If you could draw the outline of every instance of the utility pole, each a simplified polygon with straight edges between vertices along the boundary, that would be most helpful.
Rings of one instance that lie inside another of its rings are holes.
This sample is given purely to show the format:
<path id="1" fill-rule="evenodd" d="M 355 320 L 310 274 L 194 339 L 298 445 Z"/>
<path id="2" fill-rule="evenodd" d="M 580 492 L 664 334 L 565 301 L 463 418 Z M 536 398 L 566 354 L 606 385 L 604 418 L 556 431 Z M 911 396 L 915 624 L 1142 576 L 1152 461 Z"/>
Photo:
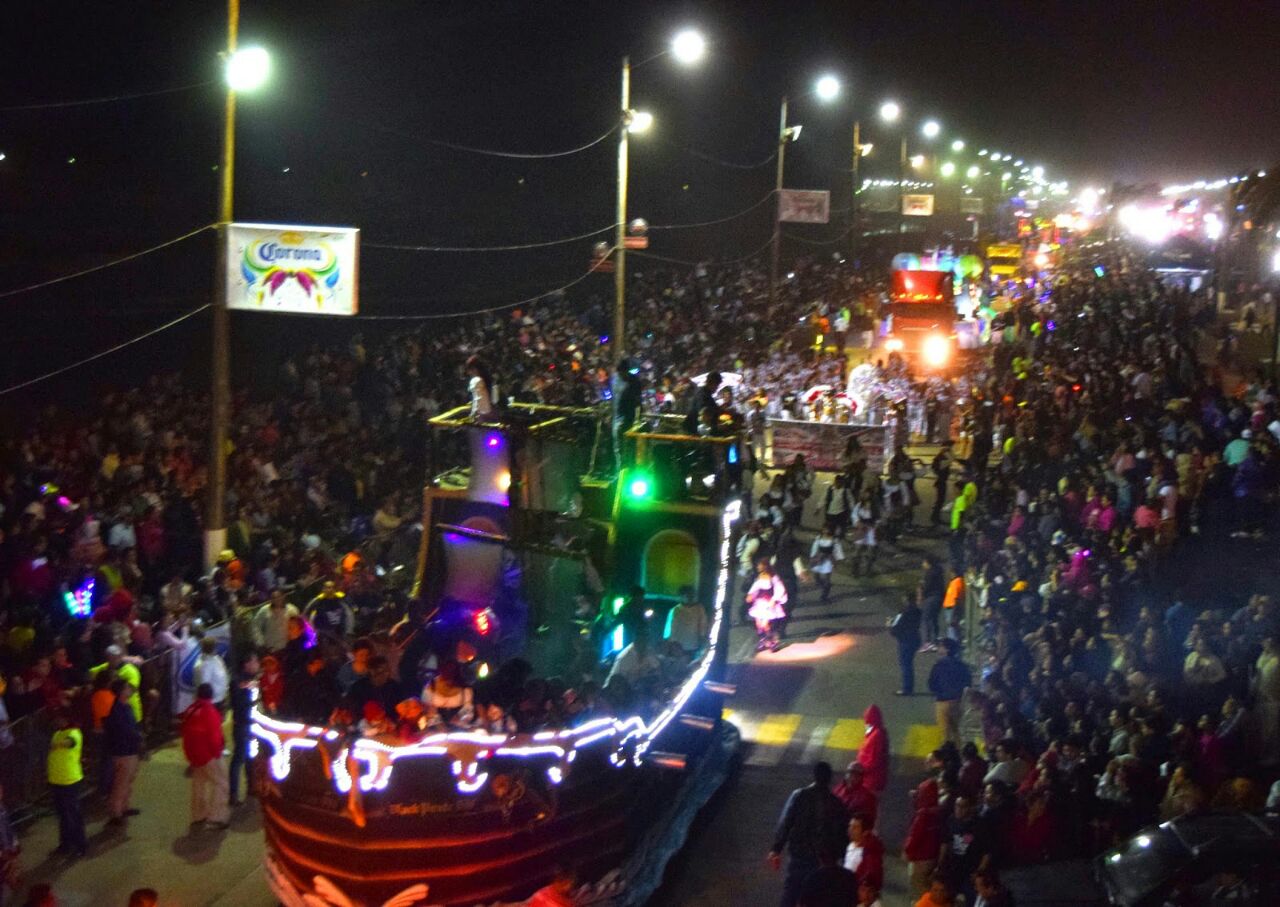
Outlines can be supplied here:
<path id="1" fill-rule="evenodd" d="M 858 249 L 859 214 L 858 207 L 860 187 L 859 177 L 860 161 L 862 154 L 862 146 L 860 140 L 860 121 L 855 120 L 853 127 L 852 160 L 851 170 L 852 176 L 852 189 L 850 209 L 850 257 L 855 257 Z"/>
<path id="2" fill-rule="evenodd" d="M 769 300 L 771 307 L 776 300 L 780 256 L 782 191 L 784 183 L 785 150 L 789 134 L 787 125 L 788 109 L 788 100 L 785 95 L 781 101 L 775 188 L 775 220 L 772 239 L 769 292 Z"/>
<path id="3" fill-rule="evenodd" d="M 616 229 L 614 257 L 615 301 L 614 324 L 612 341 L 615 362 L 620 362 L 625 354 L 626 234 L 628 179 L 628 146 L 630 110 L 630 77 L 631 69 L 629 57 L 623 56 L 621 70 L 621 106 L 618 154 Z"/>
<path id="4" fill-rule="evenodd" d="M 230 350 L 229 323 L 226 295 L 227 246 L 228 226 L 233 218 L 236 91 L 228 84 L 225 97 L 223 146 L 216 244 L 214 287 L 211 309 L 212 316 L 211 423 L 204 546 L 204 564 L 207 569 L 214 564 L 226 541 L 225 497 L 226 493 L 226 459 L 230 410 L 229 367 Z M 228 0 L 227 60 L 236 52 L 239 17 L 239 0 Z"/>

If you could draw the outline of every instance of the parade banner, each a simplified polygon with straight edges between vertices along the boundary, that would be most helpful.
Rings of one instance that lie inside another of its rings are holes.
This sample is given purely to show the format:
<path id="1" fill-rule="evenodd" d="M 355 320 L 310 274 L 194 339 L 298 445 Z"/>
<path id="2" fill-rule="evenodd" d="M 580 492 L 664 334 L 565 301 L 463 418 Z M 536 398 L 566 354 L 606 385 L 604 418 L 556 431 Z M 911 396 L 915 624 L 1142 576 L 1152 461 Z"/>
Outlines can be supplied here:
<path id="1" fill-rule="evenodd" d="M 850 436 L 857 436 L 867 456 L 867 469 L 870 474 L 877 474 L 883 470 L 888 440 L 888 427 L 883 425 L 865 425 L 770 419 L 768 425 L 771 438 L 771 452 L 770 467 L 783 468 L 791 462 L 796 454 L 803 454 L 807 465 L 813 469 L 823 471 L 838 471 L 845 446 Z"/>
<path id="2" fill-rule="evenodd" d="M 235 223 L 228 226 L 226 233 L 226 287 L 228 308 L 255 311 L 351 316 L 358 311 L 358 228 L 314 227 Z"/>
<path id="3" fill-rule="evenodd" d="M 830 192 L 826 190 L 784 190 L 779 191 L 778 218 L 781 222 L 825 224 L 829 222 Z"/>
<path id="4" fill-rule="evenodd" d="M 932 216 L 934 212 L 934 194 L 908 194 L 902 196 L 902 214 L 908 216 Z"/>

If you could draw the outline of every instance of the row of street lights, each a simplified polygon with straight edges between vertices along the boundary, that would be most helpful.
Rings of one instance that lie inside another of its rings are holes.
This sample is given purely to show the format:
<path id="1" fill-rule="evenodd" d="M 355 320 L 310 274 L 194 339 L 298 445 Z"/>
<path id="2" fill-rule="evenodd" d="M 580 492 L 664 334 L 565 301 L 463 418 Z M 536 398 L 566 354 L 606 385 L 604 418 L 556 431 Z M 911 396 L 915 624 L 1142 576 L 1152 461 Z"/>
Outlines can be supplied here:
<path id="1" fill-rule="evenodd" d="M 239 0 L 228 0 L 228 36 L 225 63 L 226 94 L 214 297 L 212 302 L 213 334 L 211 448 L 205 543 L 205 558 L 210 564 L 225 544 L 226 453 L 230 402 L 229 377 L 229 325 L 226 301 L 226 229 L 233 219 L 236 96 L 259 88 L 270 75 L 270 56 L 260 47 L 238 49 Z M 676 34 L 666 48 L 634 65 L 624 56 L 621 63 L 620 120 L 617 158 L 616 233 L 614 250 L 615 302 L 613 335 L 614 355 L 619 361 L 625 353 L 627 205 L 629 172 L 629 137 L 644 132 L 654 124 L 652 113 L 631 108 L 631 71 L 668 55 L 683 65 L 694 65 L 705 56 L 707 45 L 701 33 L 688 28 Z M 801 125 L 788 123 L 788 98 L 783 96 L 780 109 L 770 276 L 770 300 L 775 299 L 780 255 L 782 191 L 784 187 L 786 145 L 800 137 Z M 860 159 L 872 153 L 872 144 L 861 142 L 861 120 L 854 119 L 852 152 L 851 235 L 857 232 Z M 816 80 L 809 94 L 826 104 L 836 101 L 844 86 L 836 75 L 826 74 Z M 904 112 L 895 100 L 881 102 L 877 112 L 881 122 L 892 127 L 900 121 Z M 907 132 L 901 132 L 898 187 L 900 204 L 908 167 Z M 926 141 L 937 140 L 944 130 L 936 119 L 923 120 L 919 132 Z M 945 162 L 939 170 L 944 177 L 955 174 L 955 163 Z M 963 152 L 966 143 L 957 137 L 950 144 L 952 152 Z M 976 165 L 967 170 L 971 179 L 980 172 Z M 917 166 L 924 166 L 923 155 L 910 160 Z M 992 160 L 1001 160 L 999 152 L 991 153 Z"/>

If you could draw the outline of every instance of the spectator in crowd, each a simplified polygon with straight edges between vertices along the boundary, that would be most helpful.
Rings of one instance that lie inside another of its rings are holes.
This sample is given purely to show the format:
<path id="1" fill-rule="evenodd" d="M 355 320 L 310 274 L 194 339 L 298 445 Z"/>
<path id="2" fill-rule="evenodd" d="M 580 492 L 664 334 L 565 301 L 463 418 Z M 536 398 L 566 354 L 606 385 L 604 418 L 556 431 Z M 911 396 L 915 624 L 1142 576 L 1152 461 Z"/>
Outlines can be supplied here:
<path id="1" fill-rule="evenodd" d="M 239 653 L 237 657 L 237 673 L 230 694 L 231 727 L 232 731 L 231 756 L 229 765 L 228 802 L 232 808 L 244 803 L 239 794 L 242 774 L 247 791 L 252 792 L 253 788 L 250 748 L 253 696 L 260 668 L 257 652 L 251 650 Z"/>
<path id="2" fill-rule="evenodd" d="M 284 589 L 278 587 L 271 589 L 269 601 L 258 609 L 256 623 L 259 644 L 269 653 L 278 653 L 283 651 L 289 640 L 288 631 L 290 620 L 299 616 L 298 608 L 288 601 Z"/>
<path id="3" fill-rule="evenodd" d="M 225 663 L 217 651 L 217 640 L 211 636 L 206 636 L 200 640 L 200 653 L 193 666 L 193 684 L 196 688 L 207 684 L 212 692 L 212 703 L 220 709 L 225 707 L 230 686 L 230 681 Z"/>
<path id="4" fill-rule="evenodd" d="M 21 843 L 14 827 L 4 799 L 4 788 L 0 784 L 0 906 L 6 902 L 7 893 L 16 889 L 19 880 L 20 868 Z"/>
<path id="5" fill-rule="evenodd" d="M 123 827 L 128 817 L 139 815 L 140 811 L 130 806 L 133 784 L 137 774 L 142 746 L 142 734 L 130 702 L 134 692 L 132 684 L 122 677 L 117 677 L 111 688 L 115 700 L 104 722 L 104 744 L 112 759 L 112 780 L 108 798 L 108 827 Z"/>
<path id="6" fill-rule="evenodd" d="M 83 745 L 82 731 L 72 724 L 68 715 L 60 709 L 54 713 L 54 730 L 50 741 L 47 759 L 47 778 L 59 824 L 59 843 L 55 853 L 73 858 L 85 857 L 88 850 L 85 823 L 80 801 L 84 775 L 82 763 Z"/>
<path id="7" fill-rule="evenodd" d="M 862 816 L 867 819 L 871 827 L 875 827 L 878 810 L 878 796 L 865 785 L 866 770 L 862 763 L 855 761 L 849 763 L 844 779 L 837 783 L 834 792 L 850 816 Z"/>
<path id="8" fill-rule="evenodd" d="M 849 843 L 844 856 L 844 867 L 854 873 L 859 883 L 865 883 L 878 890 L 883 887 L 884 871 L 884 845 L 874 830 L 872 821 L 868 816 L 854 814 L 848 826 Z"/>
<path id="9" fill-rule="evenodd" d="M 181 726 L 183 751 L 191 771 L 191 831 L 196 831 L 205 826 L 220 830 L 229 826 L 229 798 L 227 769 L 223 754 L 225 742 L 222 726 L 222 718 L 214 702 L 214 690 L 206 681 L 197 688 L 195 700 L 182 715 Z"/>
<path id="10" fill-rule="evenodd" d="M 672 611 L 670 619 L 670 629 L 669 638 L 691 660 L 705 649 L 709 641 L 709 626 L 706 608 L 697 600 L 696 592 L 692 586 L 686 585 L 680 589 L 681 600 Z"/>
<path id="11" fill-rule="evenodd" d="M 836 848 L 824 847 L 818 854 L 818 867 L 804 881 L 800 888 L 797 904 L 801 907 L 845 907 L 854 903 L 858 894 L 858 882 L 855 873 L 840 863 Z"/>

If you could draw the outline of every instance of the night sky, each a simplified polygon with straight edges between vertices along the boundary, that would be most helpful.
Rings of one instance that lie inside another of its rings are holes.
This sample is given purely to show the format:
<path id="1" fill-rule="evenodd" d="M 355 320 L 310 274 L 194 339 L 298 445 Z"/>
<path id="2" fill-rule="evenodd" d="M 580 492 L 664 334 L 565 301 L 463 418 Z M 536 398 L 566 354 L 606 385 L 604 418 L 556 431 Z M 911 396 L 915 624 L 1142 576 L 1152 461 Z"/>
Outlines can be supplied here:
<path id="1" fill-rule="evenodd" d="M 275 75 L 265 91 L 240 103 L 237 219 L 359 225 L 365 243 L 503 244 L 582 233 L 613 221 L 613 139 L 573 157 L 528 161 L 481 157 L 431 146 L 430 138 L 524 153 L 578 147 L 608 130 L 615 116 L 619 57 L 652 55 L 680 25 L 698 26 L 713 43 L 702 65 L 686 69 L 665 57 L 634 73 L 633 104 L 656 115 L 654 132 L 632 142 L 632 213 L 656 224 L 707 220 L 740 210 L 765 196 L 773 182 L 772 153 L 780 95 L 794 96 L 792 121 L 805 124 L 802 140 L 788 150 L 788 186 L 833 189 L 833 208 L 848 205 L 850 128 L 855 115 L 872 121 L 880 100 L 891 96 L 902 103 L 915 145 L 920 121 L 932 116 L 974 148 L 1001 148 L 1073 181 L 1193 179 L 1275 164 L 1280 143 L 1280 85 L 1271 66 L 1280 29 L 1280 4 L 1229 2 L 944 2 L 632 3 L 355 0 L 291 3 L 244 0 L 241 42 L 265 44 L 274 55 Z M 50 110 L 0 110 L 0 289 L 157 242 L 214 219 L 221 122 L 218 52 L 223 42 L 225 7 L 220 3 L 12 0 L 0 36 L 0 108 L 203 83 L 204 87 L 121 103 Z M 525 254 L 450 256 L 366 249 L 361 260 L 365 312 L 477 308 L 565 283 L 586 269 L 589 242 Z M 132 311 L 158 311 L 207 294 L 211 244 L 74 288 Z M 671 232 L 655 238 L 653 251 L 683 258 L 740 256 L 768 240 L 768 205 L 724 228 Z M 878 144 L 864 175 L 894 176 L 896 135 L 868 124 L 863 139 Z M 825 70 L 841 75 L 847 90 L 834 106 L 801 97 Z"/>

